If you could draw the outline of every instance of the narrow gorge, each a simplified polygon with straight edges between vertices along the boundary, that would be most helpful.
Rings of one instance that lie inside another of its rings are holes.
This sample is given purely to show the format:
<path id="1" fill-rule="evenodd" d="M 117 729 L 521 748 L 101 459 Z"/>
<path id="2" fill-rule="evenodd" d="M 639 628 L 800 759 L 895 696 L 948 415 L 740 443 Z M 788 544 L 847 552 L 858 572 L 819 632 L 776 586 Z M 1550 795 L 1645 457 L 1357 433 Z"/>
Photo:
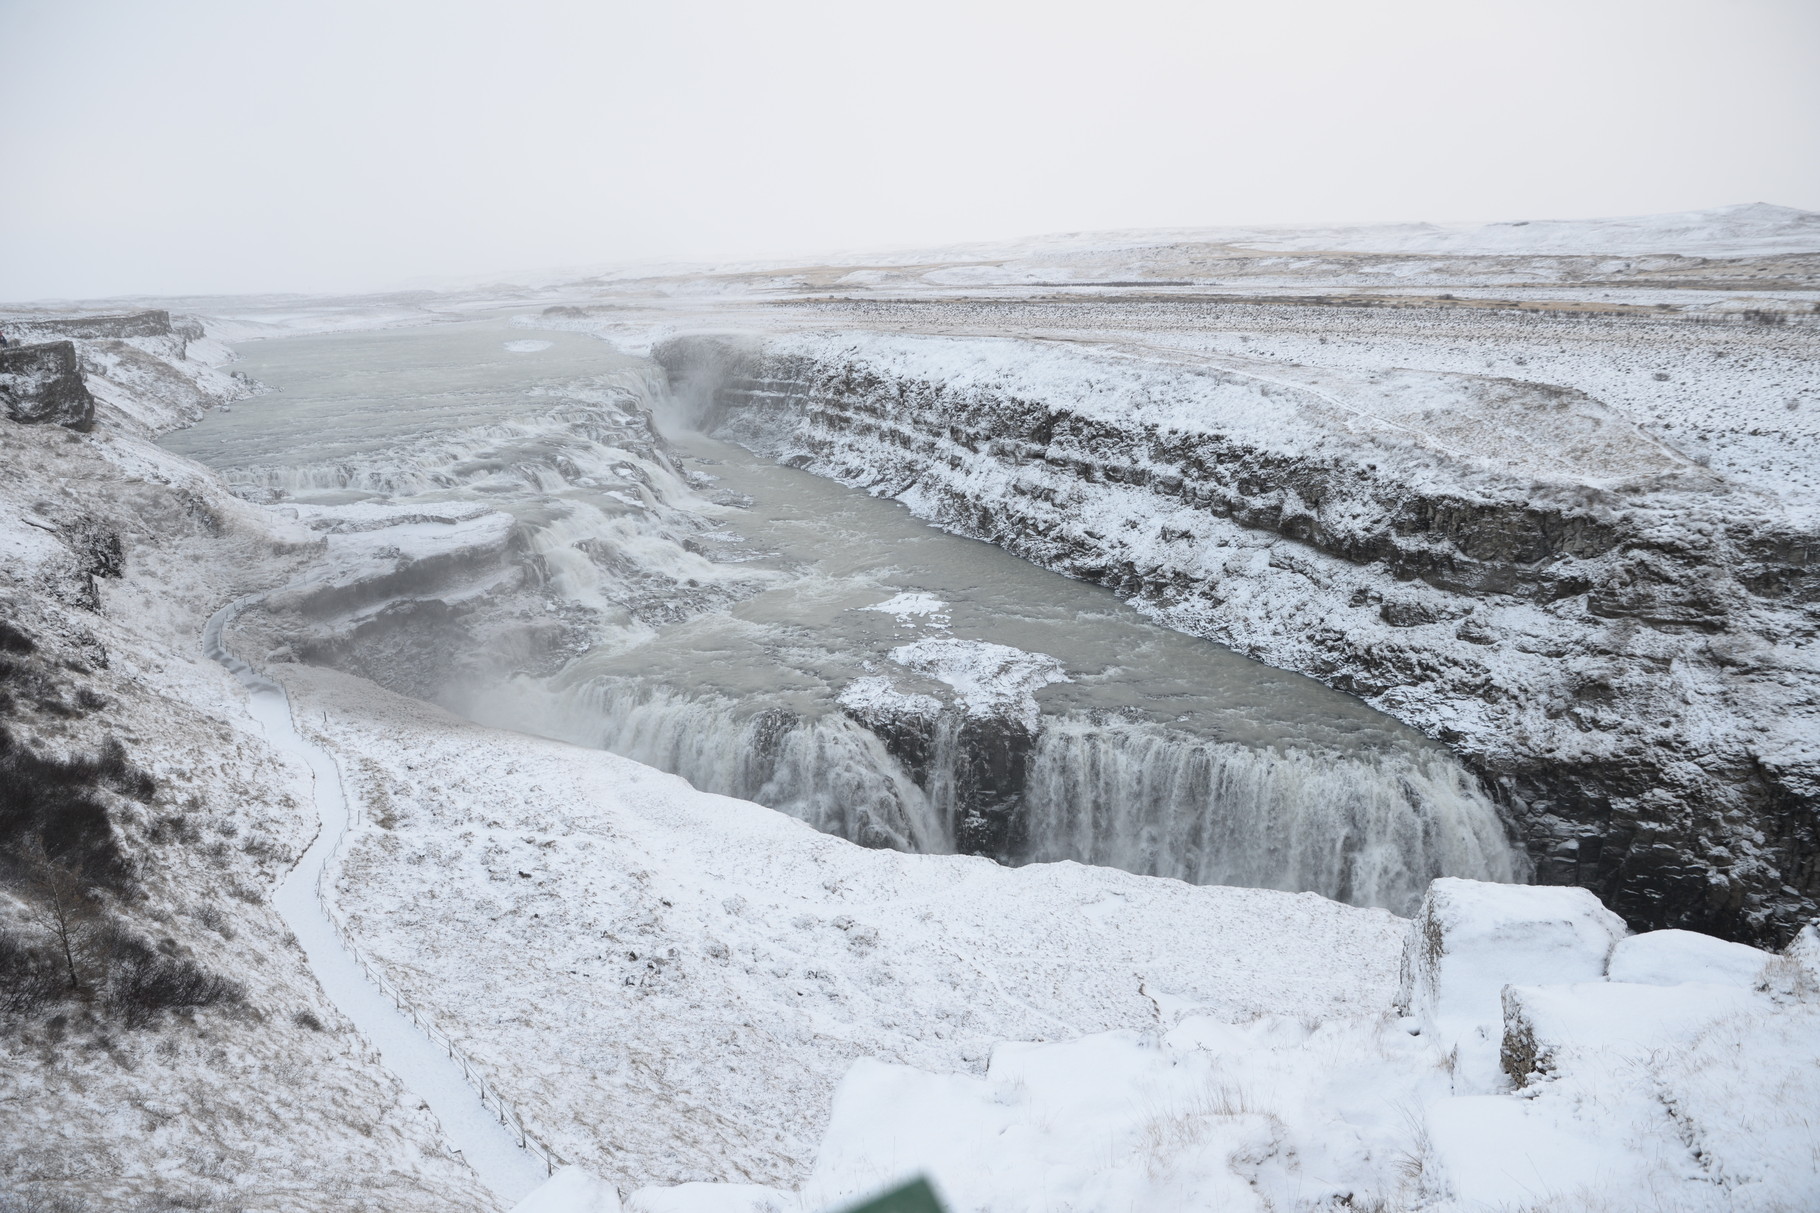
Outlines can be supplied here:
<path id="1" fill-rule="evenodd" d="M 511 329 L 485 323 L 409 333 L 262 343 L 244 366 L 275 389 L 170 439 L 321 542 L 324 558 L 245 617 L 273 658 L 332 665 L 448 706 L 480 722 L 604 748 L 687 778 L 700 789 L 757 801 L 869 847 L 981 855 L 1012 864 L 1070 859 L 1192 881 L 1303 891 L 1408 913 L 1435 875 L 1516 881 L 1529 872 L 1492 800 L 1443 748 L 1349 697 L 1152 623 L 1107 592 L 917 521 L 902 508 L 693 432 L 662 370 L 583 337 L 510 341 Z"/>
<path id="2" fill-rule="evenodd" d="M 1443 741 L 1469 765 L 1518 829 L 1539 882 L 1588 886 L 1638 928 L 1675 926 L 1777 942 L 1815 911 L 1817 772 L 1802 740 L 1813 728 L 1815 675 L 1788 646 L 1812 632 L 1820 533 L 1575 388 L 1494 376 L 1391 371 L 1357 375 L 1106 343 L 1096 348 L 1008 339 L 837 333 L 763 339 L 677 338 L 655 353 L 714 433 L 772 458 L 904 503 L 918 516 L 1118 594 L 1151 618 L 1345 690 Z"/>

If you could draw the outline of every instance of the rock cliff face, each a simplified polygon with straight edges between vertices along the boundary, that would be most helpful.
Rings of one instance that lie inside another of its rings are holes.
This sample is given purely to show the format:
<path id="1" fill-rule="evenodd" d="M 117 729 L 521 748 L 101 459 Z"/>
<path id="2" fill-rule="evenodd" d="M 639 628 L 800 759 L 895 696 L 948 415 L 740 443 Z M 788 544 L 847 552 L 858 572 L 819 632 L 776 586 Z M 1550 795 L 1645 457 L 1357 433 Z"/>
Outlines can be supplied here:
<path id="1" fill-rule="evenodd" d="M 174 325 L 169 312 L 161 309 L 149 309 L 130 313 L 64 316 L 42 315 L 6 322 L 6 330 L 27 339 L 70 338 L 92 340 L 169 336 L 174 334 L 194 340 L 204 336 L 200 324 L 191 319 Z"/>
<path id="2" fill-rule="evenodd" d="M 1812 647 L 1820 612 L 1819 537 L 1764 500 L 1658 443 L 1597 401 L 1570 389 L 1498 378 L 1394 372 L 1348 379 L 1303 368 L 1147 359 L 1110 351 L 1057 351 L 1041 342 L 843 335 L 747 341 L 678 337 L 654 351 L 683 392 L 697 395 L 718 433 L 793 464 L 896 498 L 943 527 L 997 543 L 1044 566 L 1106 585 L 1168 623 L 1349 691 L 1448 743 L 1478 771 L 1518 825 L 1542 883 L 1585 885 L 1638 928 L 1683 926 L 1742 939 L 1781 941 L 1815 910 L 1820 682 Z"/>
<path id="3" fill-rule="evenodd" d="M 85 433 L 92 427 L 95 403 L 85 384 L 75 346 L 68 340 L 47 343 L 0 348 L 0 403 L 4 404 L 7 418 L 15 422 L 59 424 Z"/>

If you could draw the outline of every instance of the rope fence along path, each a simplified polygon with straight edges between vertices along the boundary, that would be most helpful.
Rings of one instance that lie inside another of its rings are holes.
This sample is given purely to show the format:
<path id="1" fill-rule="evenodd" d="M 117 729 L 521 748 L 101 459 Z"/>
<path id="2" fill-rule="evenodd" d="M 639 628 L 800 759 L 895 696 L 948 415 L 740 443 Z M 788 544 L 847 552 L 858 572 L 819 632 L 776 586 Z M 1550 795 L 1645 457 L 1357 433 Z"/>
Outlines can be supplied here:
<path id="1" fill-rule="evenodd" d="M 273 895 L 274 906 L 300 942 L 313 972 L 333 1003 L 378 1050 L 390 1071 L 437 1116 L 452 1143 L 483 1181 L 501 1200 L 513 1205 L 538 1186 L 563 1162 L 527 1132 L 521 1113 L 507 1103 L 477 1065 L 368 961 L 332 911 L 325 871 L 355 818 L 337 763 L 326 750 L 304 738 L 296 728 L 285 689 L 228 652 L 222 638 L 224 628 L 238 612 L 257 599 L 253 596 L 237 600 L 211 617 L 202 635 L 203 652 L 233 674 L 249 694 L 249 709 L 275 747 L 302 760 L 312 773 L 314 799 L 320 827 L 313 841 Z"/>

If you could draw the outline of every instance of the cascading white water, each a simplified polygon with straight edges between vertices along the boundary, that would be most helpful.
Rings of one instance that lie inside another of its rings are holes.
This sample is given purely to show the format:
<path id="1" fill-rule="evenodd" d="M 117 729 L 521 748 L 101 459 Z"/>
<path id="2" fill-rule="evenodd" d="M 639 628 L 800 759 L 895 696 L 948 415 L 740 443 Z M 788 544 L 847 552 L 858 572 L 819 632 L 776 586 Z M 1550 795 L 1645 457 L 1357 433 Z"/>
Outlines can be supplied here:
<path id="1" fill-rule="evenodd" d="M 805 720 L 786 710 L 667 688 L 643 688 L 600 679 L 564 696 L 559 710 L 540 718 L 550 722 L 545 731 L 565 733 L 570 740 L 610 750 L 683 777 L 702 790 L 753 800 L 795 816 L 820 830 L 872 846 L 933 853 L 952 851 L 950 835 L 923 792 L 886 751 L 876 735 L 836 713 Z"/>
<path id="2" fill-rule="evenodd" d="M 447 490 L 513 490 L 534 493 L 557 493 L 577 486 L 639 489 L 638 505 L 656 502 L 644 485 L 649 478 L 674 479 L 674 472 L 655 457 L 619 445 L 643 436 L 613 423 L 611 406 L 573 403 L 526 417 L 431 435 L 387 450 L 384 459 L 348 458 L 298 464 L 257 464 L 226 469 L 225 477 L 231 485 L 307 493 L 342 490 L 400 498 Z M 626 392 L 620 407 L 631 405 L 637 398 Z"/>
<path id="3" fill-rule="evenodd" d="M 1515 881 L 1521 874 L 1500 823 L 1468 773 L 1440 755 L 1415 751 L 1347 755 L 1243 746 L 1182 736 L 1154 727 L 1063 718 L 1048 722 L 1037 741 L 1026 784 L 1027 858 L 1037 861 L 1071 859 L 1197 883 L 1314 891 L 1339 900 L 1408 913 L 1435 875 L 1466 875 L 1493 881 Z"/>
<path id="4" fill-rule="evenodd" d="M 1341 901 L 1409 913 L 1435 875 L 1513 882 L 1525 875 L 1497 816 L 1470 775 L 1441 753 L 1414 751 L 1344 754 L 1209 741 L 1153 726 L 1052 715 L 1035 734 L 1022 789 L 1014 862 L 1078 861 L 1185 881 L 1315 892 Z M 931 722 L 928 767 L 921 787 L 872 732 L 837 712 L 800 716 L 787 709 L 600 679 L 543 703 L 537 731 L 606 749 L 680 775 L 699 788 L 762 803 L 861 844 L 925 852 L 951 851 L 967 804 L 956 792 L 967 753 L 956 741 L 958 712 Z M 524 720 L 521 707 L 484 716 Z"/>

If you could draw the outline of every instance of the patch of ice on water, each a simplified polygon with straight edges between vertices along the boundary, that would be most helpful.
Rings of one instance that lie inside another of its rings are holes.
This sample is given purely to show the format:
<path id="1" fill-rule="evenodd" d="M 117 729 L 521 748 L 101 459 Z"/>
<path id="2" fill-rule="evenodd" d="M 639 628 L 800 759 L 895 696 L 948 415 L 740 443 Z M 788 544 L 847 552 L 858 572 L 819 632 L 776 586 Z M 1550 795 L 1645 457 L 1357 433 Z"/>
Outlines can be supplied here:
<path id="1" fill-rule="evenodd" d="M 902 624 L 906 625 L 918 617 L 925 617 L 932 626 L 945 629 L 949 621 L 949 605 L 931 593 L 920 591 L 908 591 L 899 593 L 886 601 L 858 609 L 893 615 Z"/>
<path id="2" fill-rule="evenodd" d="M 506 350 L 516 353 L 532 353 L 541 351 L 552 347 L 555 343 L 549 340 L 533 339 L 520 339 L 503 343 Z"/>

